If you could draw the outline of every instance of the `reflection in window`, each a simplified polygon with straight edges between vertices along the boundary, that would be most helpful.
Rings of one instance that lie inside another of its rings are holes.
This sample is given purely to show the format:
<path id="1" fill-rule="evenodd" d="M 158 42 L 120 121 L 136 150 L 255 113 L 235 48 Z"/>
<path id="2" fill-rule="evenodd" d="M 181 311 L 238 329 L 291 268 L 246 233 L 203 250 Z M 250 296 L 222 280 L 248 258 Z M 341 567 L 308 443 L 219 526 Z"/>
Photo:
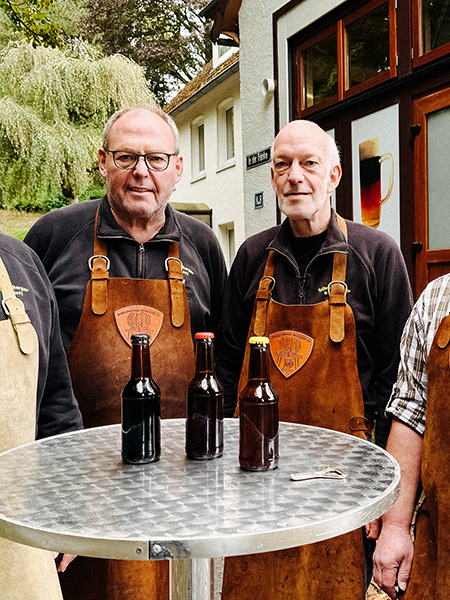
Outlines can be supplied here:
<path id="1" fill-rule="evenodd" d="M 421 0 L 422 22 L 422 53 L 426 53 L 450 42 L 450 4 L 449 0 Z"/>
<path id="2" fill-rule="evenodd" d="M 427 175 L 428 197 L 428 249 L 441 249 L 449 247 L 448 224 L 450 220 L 450 204 L 448 200 L 449 146 L 450 128 L 450 108 L 446 108 L 427 115 Z"/>
<path id="3" fill-rule="evenodd" d="M 388 3 L 373 11 L 346 27 L 348 78 L 348 89 L 368 80 L 382 72 L 389 70 L 390 66 L 389 27 L 389 6 Z"/>
<path id="4" fill-rule="evenodd" d="M 229 107 L 225 112 L 225 118 L 226 140 L 226 159 L 229 160 L 234 158 L 234 124 L 233 107 Z"/>
<path id="5" fill-rule="evenodd" d="M 338 91 L 338 70 L 337 47 L 337 36 L 333 35 L 312 47 L 302 53 L 302 57 L 304 84 L 304 107 L 308 108 L 326 99 L 337 95 Z"/>
<path id="6" fill-rule="evenodd" d="M 205 127 L 203 114 L 194 119 L 191 124 L 191 162 L 192 178 L 195 180 L 206 176 L 205 167 L 206 169 L 205 158 Z"/>
<path id="7" fill-rule="evenodd" d="M 236 165 L 235 150 L 234 119 L 234 99 L 231 97 L 221 101 L 217 108 L 217 127 L 218 155 L 217 167 L 219 170 Z"/>
<path id="8" fill-rule="evenodd" d="M 203 123 L 198 126 L 197 132 L 198 138 L 198 171 L 201 172 L 205 170 L 205 156 L 204 133 L 204 125 Z"/>

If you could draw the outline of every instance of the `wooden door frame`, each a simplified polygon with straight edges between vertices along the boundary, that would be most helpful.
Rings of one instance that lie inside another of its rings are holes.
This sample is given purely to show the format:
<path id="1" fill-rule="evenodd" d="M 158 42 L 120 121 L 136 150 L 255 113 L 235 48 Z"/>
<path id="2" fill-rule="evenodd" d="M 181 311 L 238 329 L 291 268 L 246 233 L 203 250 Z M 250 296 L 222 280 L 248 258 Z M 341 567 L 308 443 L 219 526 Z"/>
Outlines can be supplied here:
<path id="1" fill-rule="evenodd" d="M 428 250 L 428 175 L 427 152 L 427 115 L 450 106 L 450 86 L 437 92 L 431 93 L 414 100 L 412 109 L 413 125 L 420 125 L 420 133 L 415 137 L 414 144 L 413 167 L 414 177 L 414 201 L 415 241 L 422 243 L 422 250 L 416 254 L 414 285 L 415 297 L 418 297 L 429 282 L 428 271 L 428 264 L 448 262 L 450 251 L 446 249 Z M 450 247 L 450 235 L 449 237 L 449 249 Z"/>

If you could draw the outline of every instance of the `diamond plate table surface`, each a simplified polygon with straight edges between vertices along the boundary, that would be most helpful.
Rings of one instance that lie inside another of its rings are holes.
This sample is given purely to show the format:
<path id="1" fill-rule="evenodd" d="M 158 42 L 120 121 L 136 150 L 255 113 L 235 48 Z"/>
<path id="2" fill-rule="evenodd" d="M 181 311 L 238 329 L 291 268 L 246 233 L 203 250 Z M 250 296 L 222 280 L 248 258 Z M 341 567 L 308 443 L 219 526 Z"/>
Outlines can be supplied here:
<path id="1" fill-rule="evenodd" d="M 246 554 L 279 549 L 311 543 L 354 530 L 384 513 L 395 501 L 399 490 L 400 470 L 395 460 L 383 450 L 364 440 L 329 430 L 280 422 L 280 453 L 279 468 L 269 472 L 247 472 L 240 469 L 238 461 L 239 421 L 235 419 L 225 419 L 225 444 L 223 457 L 209 461 L 190 461 L 185 456 L 185 419 L 162 420 L 162 449 L 160 461 L 140 466 L 122 464 L 120 450 L 120 425 L 94 428 L 37 441 L 0 454 L 0 535 L 13 541 L 51 550 L 95 557 L 139 560 L 190 559 Z M 316 470 L 323 465 L 341 469 L 349 474 L 345 480 L 317 479 L 295 482 L 290 479 L 290 473 Z"/>

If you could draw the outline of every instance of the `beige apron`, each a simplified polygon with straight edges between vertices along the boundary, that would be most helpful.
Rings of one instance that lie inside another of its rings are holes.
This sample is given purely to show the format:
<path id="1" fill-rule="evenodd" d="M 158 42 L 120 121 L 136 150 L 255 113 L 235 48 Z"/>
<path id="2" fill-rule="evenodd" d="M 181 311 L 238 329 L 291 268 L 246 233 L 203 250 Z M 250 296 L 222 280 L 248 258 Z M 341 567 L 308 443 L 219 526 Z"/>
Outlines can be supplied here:
<path id="1" fill-rule="evenodd" d="M 0 406 L 1 413 L 0 426 L 0 452 L 34 440 L 36 429 L 36 401 L 39 353 L 37 336 L 20 300 L 16 298 L 6 269 L 0 258 L 0 288 L 3 298 L 3 306 L 9 314 L 9 318 L 0 322 Z M 29 547 L 0 538 L 0 599 L 5 600 L 62 600 L 55 564 L 51 552 Z"/>
<path id="2" fill-rule="evenodd" d="M 270 370 L 271 380 L 279 395 L 279 420 L 324 427 L 365 438 L 364 408 L 356 361 L 356 337 L 353 313 L 346 301 L 346 254 L 335 254 L 328 301 L 313 305 L 283 305 L 271 299 L 271 292 L 276 283 L 273 279 L 276 255 L 272 250 L 256 297 L 249 335 L 269 336 L 271 353 Z M 274 552 L 226 558 L 224 573 L 223 600 L 275 600 L 320 599 L 347 600 L 364 598 L 365 590 L 364 554 L 361 529 L 345 535 L 311 545 Z M 246 384 L 248 370 L 249 345 L 247 345 L 239 388 Z M 340 228 L 346 233 L 345 222 L 339 217 Z"/>
<path id="3" fill-rule="evenodd" d="M 150 333 L 152 375 L 161 391 L 161 418 L 185 417 L 185 389 L 195 371 L 195 357 L 191 333 L 189 308 L 177 243 L 170 243 L 166 263 L 168 280 L 152 280 L 108 277 L 109 261 L 107 257 L 107 243 L 95 234 L 94 254 L 90 262 L 92 268 L 91 279 L 88 283 L 80 323 L 68 351 L 68 359 L 75 395 L 79 403 L 85 428 L 117 423 L 121 421 L 121 391 L 131 375 L 131 334 L 136 333 Z M 161 562 L 118 561 L 78 557 L 60 578 L 65 600 L 163 600 L 168 597 L 168 563 Z"/>
<path id="4" fill-rule="evenodd" d="M 427 362 L 428 388 L 427 392 L 426 425 L 424 437 L 421 476 L 426 500 L 418 512 L 415 533 L 414 556 L 410 579 L 404 596 L 404 600 L 447 600 L 450 591 L 450 446 L 449 425 L 450 414 L 449 410 L 450 386 L 450 316 L 447 316 L 441 323 L 435 336 Z"/>

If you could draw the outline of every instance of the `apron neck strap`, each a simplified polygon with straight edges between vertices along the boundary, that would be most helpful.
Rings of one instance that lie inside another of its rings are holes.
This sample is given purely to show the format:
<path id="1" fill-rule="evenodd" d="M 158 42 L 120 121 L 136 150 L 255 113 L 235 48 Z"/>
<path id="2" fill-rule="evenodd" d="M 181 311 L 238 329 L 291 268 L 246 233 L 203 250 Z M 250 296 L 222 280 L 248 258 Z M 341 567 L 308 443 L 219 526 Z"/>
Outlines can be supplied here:
<path id="1" fill-rule="evenodd" d="M 0 290 L 2 294 L 2 306 L 11 323 L 16 334 L 20 349 L 23 354 L 30 354 L 36 349 L 36 334 L 33 326 L 26 312 L 22 301 L 16 297 L 15 293 L 6 268 L 0 257 Z"/>
<path id="2" fill-rule="evenodd" d="M 92 312 L 97 315 L 101 315 L 105 314 L 108 308 L 108 288 L 110 261 L 107 255 L 107 240 L 98 237 L 97 230 L 99 207 L 95 216 L 94 235 L 94 252 L 89 261 L 89 267 L 91 271 L 92 293 Z M 184 294 L 184 276 L 182 270 L 182 264 L 179 258 L 179 246 L 178 242 L 169 242 L 168 255 L 165 264 L 169 282 L 171 301 L 171 322 L 174 327 L 181 327 L 184 323 L 185 319 Z"/>
<path id="3" fill-rule="evenodd" d="M 328 286 L 328 295 L 330 311 L 330 328 L 329 333 L 330 339 L 334 342 L 340 342 L 344 339 L 345 333 L 345 312 L 347 288 L 346 281 L 347 254 L 343 253 L 335 253 L 333 259 L 332 280 Z M 274 273 L 276 260 L 276 252 L 271 249 L 266 263 L 263 276 L 260 281 L 258 290 L 256 296 L 256 304 L 254 330 L 255 336 L 261 336 L 266 335 L 266 330 L 267 308 L 272 295 L 272 291 L 275 285 Z M 338 224 L 347 242 L 347 226 L 345 221 L 340 215 L 336 214 Z"/>

